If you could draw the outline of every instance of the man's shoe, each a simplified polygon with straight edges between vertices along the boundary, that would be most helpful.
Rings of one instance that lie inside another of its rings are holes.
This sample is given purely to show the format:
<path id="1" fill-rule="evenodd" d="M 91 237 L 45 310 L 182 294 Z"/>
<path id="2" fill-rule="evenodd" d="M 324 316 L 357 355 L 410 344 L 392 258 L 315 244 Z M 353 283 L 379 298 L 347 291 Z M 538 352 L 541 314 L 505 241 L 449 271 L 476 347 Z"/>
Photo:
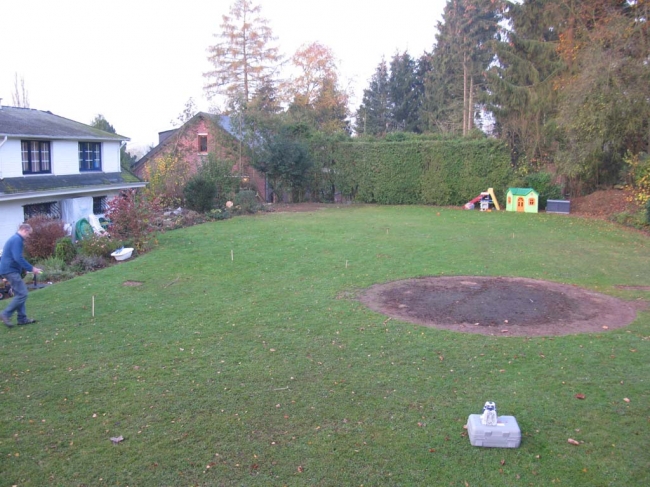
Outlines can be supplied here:
<path id="1" fill-rule="evenodd" d="M 11 328 L 14 326 L 10 319 L 11 318 L 6 317 L 4 314 L 0 313 L 0 318 L 5 325 L 9 328 Z"/>
<path id="2" fill-rule="evenodd" d="M 18 321 L 17 325 L 23 325 L 32 324 L 37 322 L 37 320 L 33 319 L 27 319 L 23 321 Z M 5 323 L 6 325 L 6 322 Z"/>

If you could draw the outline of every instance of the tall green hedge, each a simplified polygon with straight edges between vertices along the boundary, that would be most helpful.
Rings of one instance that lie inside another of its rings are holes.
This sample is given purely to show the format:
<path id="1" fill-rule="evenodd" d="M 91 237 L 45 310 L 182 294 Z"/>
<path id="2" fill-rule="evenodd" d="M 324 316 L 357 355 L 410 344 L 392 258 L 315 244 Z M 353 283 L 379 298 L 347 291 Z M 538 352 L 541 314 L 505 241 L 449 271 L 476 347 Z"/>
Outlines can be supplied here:
<path id="1" fill-rule="evenodd" d="M 388 204 L 462 205 L 489 187 L 494 188 L 497 198 L 502 200 L 512 177 L 509 152 L 504 144 L 493 139 L 455 139 L 451 140 L 410 140 L 399 142 L 341 142 L 333 146 L 332 165 L 333 178 L 338 191 L 350 199 L 360 202 Z"/>

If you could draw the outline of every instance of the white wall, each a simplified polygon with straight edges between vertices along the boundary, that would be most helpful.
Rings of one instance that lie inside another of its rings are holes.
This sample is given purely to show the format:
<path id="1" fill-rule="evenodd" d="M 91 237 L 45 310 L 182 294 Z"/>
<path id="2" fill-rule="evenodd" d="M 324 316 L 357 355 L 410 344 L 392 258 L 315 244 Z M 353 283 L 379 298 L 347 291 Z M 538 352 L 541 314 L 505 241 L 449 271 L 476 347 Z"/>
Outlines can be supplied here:
<path id="1" fill-rule="evenodd" d="M 16 233 L 18 227 L 24 220 L 24 214 L 22 205 L 18 202 L 6 202 L 4 203 L 0 203 L 0 249 L 3 247 L 6 240 Z"/>
<path id="2" fill-rule="evenodd" d="M 62 175 L 79 174 L 79 149 L 78 142 L 74 141 L 51 141 L 51 169 L 53 175 Z"/>
<path id="3" fill-rule="evenodd" d="M 58 201 L 61 208 L 61 220 L 65 223 L 70 225 L 74 235 L 74 227 L 77 221 L 93 213 L 93 197 L 106 196 L 108 202 L 118 194 L 118 191 L 98 191 L 85 196 L 76 198 L 56 197 L 52 196 L 29 200 L 28 202 L 23 201 L 17 202 L 0 202 L 0 248 L 3 246 L 7 239 L 17 232 L 18 227 L 24 220 L 23 204 L 34 204 L 47 202 Z"/>
<path id="4" fill-rule="evenodd" d="M 78 153 L 79 147 L 77 141 L 65 141 L 55 140 L 50 142 L 52 175 L 64 175 L 79 174 L 79 157 Z M 0 149 L 0 177 L 5 178 L 22 177 L 21 139 L 8 139 Z M 111 173 L 120 172 L 120 141 L 103 141 L 102 146 L 102 172 Z"/>
<path id="5" fill-rule="evenodd" d="M 0 148 L 0 178 L 22 177 L 22 161 L 20 140 L 12 139 L 8 139 Z"/>
<path id="6" fill-rule="evenodd" d="M 120 151 L 121 143 L 118 141 L 114 142 L 102 142 L 102 164 L 103 172 L 110 173 L 121 172 Z"/>

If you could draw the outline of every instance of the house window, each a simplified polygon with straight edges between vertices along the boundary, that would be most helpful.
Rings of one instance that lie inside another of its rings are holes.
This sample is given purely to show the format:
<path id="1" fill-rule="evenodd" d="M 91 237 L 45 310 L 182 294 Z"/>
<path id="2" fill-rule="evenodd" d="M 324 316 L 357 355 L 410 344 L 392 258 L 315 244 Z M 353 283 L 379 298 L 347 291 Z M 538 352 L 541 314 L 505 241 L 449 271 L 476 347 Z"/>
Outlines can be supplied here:
<path id="1" fill-rule="evenodd" d="M 107 197 L 105 196 L 101 196 L 99 197 L 93 197 L 93 214 L 96 215 L 101 215 L 105 213 L 107 209 Z"/>
<path id="2" fill-rule="evenodd" d="M 54 219 L 61 219 L 61 211 L 59 202 L 50 202 L 26 205 L 23 207 L 24 211 L 24 219 L 25 221 L 36 216 L 42 215 L 43 216 L 47 216 Z"/>
<path id="3" fill-rule="evenodd" d="M 24 140 L 21 143 L 21 149 L 23 169 L 23 174 L 30 174 L 51 173 L 50 147 L 50 141 Z"/>
<path id="4" fill-rule="evenodd" d="M 99 171 L 102 169 L 101 164 L 101 143 L 97 142 L 79 142 L 79 171 Z"/>
<path id="5" fill-rule="evenodd" d="M 528 204 L 530 205 L 528 206 L 535 206 L 535 198 L 529 198 Z"/>
<path id="6" fill-rule="evenodd" d="M 205 153 L 208 151 L 207 138 L 207 134 L 199 134 L 198 137 L 198 149 L 200 153 Z"/>

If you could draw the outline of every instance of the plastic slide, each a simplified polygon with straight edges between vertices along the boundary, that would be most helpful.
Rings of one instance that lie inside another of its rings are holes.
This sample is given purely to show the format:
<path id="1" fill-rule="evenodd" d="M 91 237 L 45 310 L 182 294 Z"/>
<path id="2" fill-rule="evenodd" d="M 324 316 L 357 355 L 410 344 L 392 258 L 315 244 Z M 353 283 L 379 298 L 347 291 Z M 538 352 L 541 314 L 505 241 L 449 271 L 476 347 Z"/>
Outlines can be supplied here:
<path id="1" fill-rule="evenodd" d="M 494 193 L 493 188 L 488 188 L 488 192 L 497 211 L 500 211 L 500 207 L 498 202 L 496 198 Z"/>
<path id="2" fill-rule="evenodd" d="M 464 208 L 467 209 L 474 209 L 474 205 L 479 202 L 482 198 L 482 195 L 479 195 L 464 205 Z"/>
<path id="3" fill-rule="evenodd" d="M 474 209 L 476 203 L 480 202 L 485 196 L 489 196 L 491 199 L 491 201 L 494 205 L 495 209 L 499 211 L 500 207 L 494 193 L 493 188 L 488 188 L 487 192 L 483 192 L 479 195 L 464 205 L 464 209 Z"/>

